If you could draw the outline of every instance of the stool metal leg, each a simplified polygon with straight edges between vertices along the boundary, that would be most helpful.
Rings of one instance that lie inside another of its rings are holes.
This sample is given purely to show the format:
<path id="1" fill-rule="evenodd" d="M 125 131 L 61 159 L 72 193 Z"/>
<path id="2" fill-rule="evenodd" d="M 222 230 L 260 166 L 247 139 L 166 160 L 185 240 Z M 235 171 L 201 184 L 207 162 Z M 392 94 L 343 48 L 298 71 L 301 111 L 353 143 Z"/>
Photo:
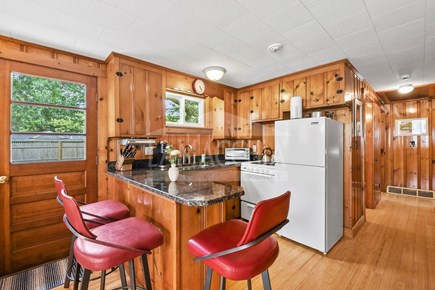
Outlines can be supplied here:
<path id="1" fill-rule="evenodd" d="M 212 276 L 212 272 L 213 272 L 211 268 L 207 266 L 206 267 L 206 278 L 204 286 L 204 290 L 210 290 Z"/>
<path id="2" fill-rule="evenodd" d="M 67 269 L 65 276 L 64 288 L 69 288 L 70 284 L 70 280 L 71 281 L 69 277 L 71 277 L 73 261 L 74 259 L 74 243 L 76 239 L 76 235 L 72 235 L 70 247 L 70 250 L 68 258 Z"/>
<path id="3" fill-rule="evenodd" d="M 226 278 L 224 276 L 220 276 L 220 290 L 225 290 L 226 288 Z"/>
<path id="4" fill-rule="evenodd" d="M 145 254 L 141 256 L 141 261 L 144 275 L 145 281 L 146 290 L 152 290 L 151 280 L 149 270 L 147 259 L 147 255 Z"/>
<path id="5" fill-rule="evenodd" d="M 101 277 L 100 290 L 104 290 L 105 288 L 106 272 L 104 269 L 102 272 L 101 270 Z"/>
<path id="6" fill-rule="evenodd" d="M 130 285 L 131 289 L 136 289 L 136 283 L 135 274 L 134 259 L 133 259 L 129 261 L 130 275 Z"/>
<path id="7" fill-rule="evenodd" d="M 264 290 L 271 290 L 271 286 L 268 270 L 267 268 L 262 274 L 262 277 Z"/>
<path id="8" fill-rule="evenodd" d="M 247 283 L 248 290 L 252 290 L 252 286 L 251 279 L 249 279 L 248 278 Z"/>
<path id="9" fill-rule="evenodd" d="M 76 263 L 76 267 L 74 277 L 74 285 L 73 289 L 76 290 L 78 290 L 80 278 L 80 271 L 81 267 L 79 263 L 77 261 Z"/>
<path id="10" fill-rule="evenodd" d="M 127 282 L 125 274 L 125 268 L 124 264 L 120 264 L 122 265 L 119 265 L 119 269 L 121 282 L 122 288 L 127 288 Z"/>
<path id="11" fill-rule="evenodd" d="M 85 269 L 82 280 L 81 290 L 87 290 L 88 288 L 90 279 L 91 271 L 87 269 Z"/>

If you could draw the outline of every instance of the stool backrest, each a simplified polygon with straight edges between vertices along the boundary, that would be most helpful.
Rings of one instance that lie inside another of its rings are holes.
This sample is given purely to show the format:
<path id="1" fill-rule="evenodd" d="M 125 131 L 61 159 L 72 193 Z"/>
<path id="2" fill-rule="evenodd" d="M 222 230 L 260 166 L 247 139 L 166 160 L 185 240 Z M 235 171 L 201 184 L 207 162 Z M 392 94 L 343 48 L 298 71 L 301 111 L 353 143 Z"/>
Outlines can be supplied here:
<path id="1" fill-rule="evenodd" d="M 250 220 L 243 236 L 237 245 L 240 246 L 248 243 L 255 240 L 264 234 L 270 231 L 274 228 L 287 220 L 290 204 L 290 191 L 288 191 L 283 194 L 277 197 L 266 200 L 261 201 L 255 206 Z"/>
<path id="2" fill-rule="evenodd" d="M 61 198 L 65 211 L 66 216 L 69 222 L 74 229 L 79 233 L 84 236 L 93 239 L 97 237 L 90 232 L 84 221 L 82 213 L 80 210 L 78 205 L 74 198 L 66 194 L 65 189 L 61 189 Z"/>
<path id="3" fill-rule="evenodd" d="M 63 204 L 63 203 L 61 191 L 64 190 L 65 190 L 65 193 L 67 193 L 65 185 L 63 181 L 57 176 L 55 176 L 54 179 L 57 195 L 57 200 L 62 206 Z"/>

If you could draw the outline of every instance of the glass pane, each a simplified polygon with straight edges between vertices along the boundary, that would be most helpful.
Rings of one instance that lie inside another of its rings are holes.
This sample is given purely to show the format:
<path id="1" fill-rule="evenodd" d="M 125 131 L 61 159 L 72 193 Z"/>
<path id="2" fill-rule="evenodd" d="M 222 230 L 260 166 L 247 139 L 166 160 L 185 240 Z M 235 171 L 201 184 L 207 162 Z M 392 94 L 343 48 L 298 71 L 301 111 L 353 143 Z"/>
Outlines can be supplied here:
<path id="1" fill-rule="evenodd" d="M 30 105 L 11 104 L 11 132 L 44 132 L 67 133 L 78 133 L 85 134 L 85 129 L 86 119 L 84 110 L 78 110 Z"/>
<path id="2" fill-rule="evenodd" d="M 198 124 L 199 122 L 199 102 L 191 100 L 186 99 L 185 102 L 185 122 L 187 123 L 191 123 Z"/>
<path id="3" fill-rule="evenodd" d="M 175 97 L 171 96 L 166 96 L 165 104 L 166 112 L 166 122 L 179 123 L 180 121 L 180 98 Z"/>
<path id="4" fill-rule="evenodd" d="M 14 101 L 26 102 L 44 104 L 48 104 L 81 108 L 85 108 L 86 104 L 86 86 L 83 84 L 69 82 L 45 78 L 13 72 L 12 75 L 12 93 L 11 100 Z"/>
<path id="5" fill-rule="evenodd" d="M 77 160 L 85 160 L 85 136 L 73 136 L 45 135 L 28 134 L 24 135 L 11 135 L 11 163 L 30 162 L 66 161 Z"/>

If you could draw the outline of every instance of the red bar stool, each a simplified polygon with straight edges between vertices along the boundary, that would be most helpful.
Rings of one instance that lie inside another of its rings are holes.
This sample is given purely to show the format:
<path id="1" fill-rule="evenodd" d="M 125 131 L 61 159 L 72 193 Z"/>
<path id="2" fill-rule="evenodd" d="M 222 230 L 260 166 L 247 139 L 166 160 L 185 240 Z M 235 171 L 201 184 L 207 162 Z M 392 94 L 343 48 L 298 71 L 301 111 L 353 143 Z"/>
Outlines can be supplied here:
<path id="1" fill-rule="evenodd" d="M 152 289 L 146 254 L 150 254 L 152 250 L 163 244 L 163 236 L 160 230 L 153 225 L 136 217 L 132 217 L 110 223 L 91 229 L 88 228 L 78 205 L 74 198 L 67 195 L 63 189 L 60 196 L 65 208 L 64 223 L 77 238 L 74 244 L 74 254 L 79 264 L 85 269 L 82 282 L 81 289 L 88 289 L 91 271 L 102 271 L 101 282 L 101 289 L 104 289 L 105 276 L 104 271 L 129 262 L 131 288 L 136 290 L 136 284 L 134 264 L 134 258 L 141 257 L 141 261 L 147 290 Z"/>
<path id="2" fill-rule="evenodd" d="M 279 248 L 277 240 L 271 235 L 288 223 L 288 214 L 290 203 L 290 192 L 289 191 L 277 197 L 259 202 L 254 209 L 249 223 L 234 219 L 212 226 L 193 236 L 188 242 L 188 250 L 195 255 L 194 261 L 203 261 L 207 268 L 204 289 L 210 289 L 212 274 L 213 269 L 221 276 L 220 285 L 220 289 L 225 289 L 226 279 L 237 280 L 248 280 L 248 289 L 251 289 L 251 279 L 262 272 L 262 277 L 264 289 L 271 289 L 271 287 L 268 269 L 276 259 L 279 252 Z"/>
<path id="3" fill-rule="evenodd" d="M 94 228 L 104 224 L 124 219 L 129 217 L 129 210 L 127 206 L 119 201 L 111 200 L 106 200 L 89 204 L 77 201 L 77 202 L 81 204 L 80 209 L 84 216 L 84 220 L 88 228 Z M 65 288 L 69 288 L 70 283 L 72 276 L 71 274 L 74 262 L 74 255 L 73 246 L 76 238 L 73 234 L 72 238 L 68 260 L 68 265 L 64 285 Z M 54 178 L 57 194 L 57 201 L 62 205 L 61 191 L 66 189 L 64 182 L 56 176 Z M 76 266 L 76 274 L 78 271 L 80 267 Z M 78 275 L 75 275 L 76 279 L 76 285 L 78 280 Z M 120 269 L 122 276 L 123 269 Z"/>

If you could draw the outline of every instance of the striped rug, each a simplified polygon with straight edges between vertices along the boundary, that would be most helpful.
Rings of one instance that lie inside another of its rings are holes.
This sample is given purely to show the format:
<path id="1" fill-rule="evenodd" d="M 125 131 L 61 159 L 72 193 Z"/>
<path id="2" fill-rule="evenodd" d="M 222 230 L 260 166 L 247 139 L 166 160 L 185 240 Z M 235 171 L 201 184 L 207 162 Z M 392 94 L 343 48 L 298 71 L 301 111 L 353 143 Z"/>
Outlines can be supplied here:
<path id="1" fill-rule="evenodd" d="M 55 261 L 51 262 L 7 276 L 0 278 L 0 290 L 48 290 L 63 284 L 66 270 L 67 266 L 67 260 L 65 259 Z"/>

